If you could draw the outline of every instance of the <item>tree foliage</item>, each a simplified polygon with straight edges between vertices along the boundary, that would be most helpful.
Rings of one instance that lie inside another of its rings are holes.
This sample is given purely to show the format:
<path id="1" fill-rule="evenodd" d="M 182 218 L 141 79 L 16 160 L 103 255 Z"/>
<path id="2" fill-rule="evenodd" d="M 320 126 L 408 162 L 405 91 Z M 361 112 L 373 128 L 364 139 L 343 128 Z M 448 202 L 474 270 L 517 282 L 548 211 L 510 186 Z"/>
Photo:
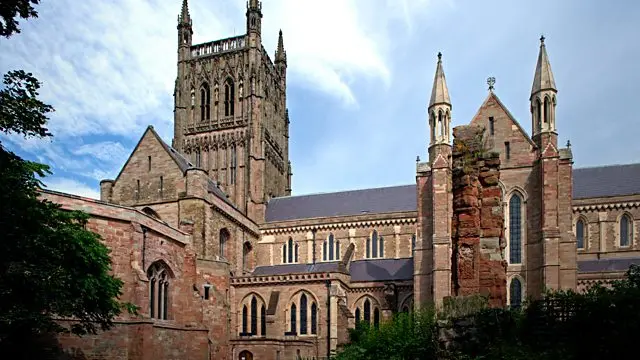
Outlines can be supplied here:
<path id="1" fill-rule="evenodd" d="M 426 326 L 416 326 L 415 317 L 400 315 L 378 329 L 361 328 L 355 331 L 350 343 L 336 358 L 340 360 L 396 359 L 483 360 L 487 359 L 516 360 L 577 360 L 626 358 L 630 348 L 640 331 L 640 266 L 632 265 L 624 278 L 606 285 L 597 284 L 580 293 L 572 291 L 549 291 L 541 299 L 529 302 L 525 308 L 490 309 L 481 307 L 473 313 L 466 312 L 458 317 L 438 314 L 439 322 L 434 321 L 432 313 L 427 315 L 429 320 L 420 322 Z M 442 340 L 445 333 L 452 334 L 446 347 Z"/>
<path id="2" fill-rule="evenodd" d="M 8 37 L 16 33 L 20 33 L 18 17 L 25 19 L 36 17 L 39 15 L 33 6 L 39 4 L 40 0 L 2 0 L 0 3 L 0 36 Z"/>
<path id="3" fill-rule="evenodd" d="M 397 313 L 391 321 L 382 322 L 379 328 L 370 327 L 361 322 L 351 334 L 351 343 L 341 352 L 337 355 L 336 360 L 376 360 L 380 359 L 401 360 L 435 359 L 437 351 L 437 339 L 434 313 L 429 309 L 425 309 L 412 313 Z"/>
<path id="4" fill-rule="evenodd" d="M 43 200 L 39 195 L 43 185 L 39 179 L 51 173 L 48 166 L 23 159 L 8 150 L 0 143 L 0 261 L 0 352 L 25 344 L 26 339 L 40 339 L 50 334 L 66 332 L 82 335 L 111 327 L 113 319 L 124 309 L 135 314 L 136 309 L 133 305 L 119 302 L 123 282 L 111 274 L 109 250 L 100 240 L 98 235 L 86 229 L 88 215 L 82 212 L 62 210 L 59 205 Z M 47 137 L 51 135 L 45 126 L 53 108 L 38 99 L 39 81 L 30 73 L 19 70 L 5 74 L 0 92 L 0 132 L 28 137 Z M 31 5 L 39 1 L 0 0 L 0 34 L 7 37 L 19 31 L 15 17 L 29 18 L 38 15 Z M 58 318 L 72 318 L 76 320 L 69 329 L 57 323 Z"/>

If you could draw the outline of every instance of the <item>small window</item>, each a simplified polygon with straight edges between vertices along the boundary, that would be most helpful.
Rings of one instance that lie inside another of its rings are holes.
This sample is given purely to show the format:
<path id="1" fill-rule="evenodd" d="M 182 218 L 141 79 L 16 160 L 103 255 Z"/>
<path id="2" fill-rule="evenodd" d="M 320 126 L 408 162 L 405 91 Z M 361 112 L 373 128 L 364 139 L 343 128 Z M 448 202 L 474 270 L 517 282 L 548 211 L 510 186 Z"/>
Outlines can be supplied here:
<path id="1" fill-rule="evenodd" d="M 619 222 L 620 230 L 619 228 L 620 234 L 619 232 L 620 240 L 620 246 L 625 247 L 630 246 L 631 242 L 632 242 L 633 226 L 632 222 L 629 216 L 625 214 L 620 219 L 620 224 Z"/>
<path id="2" fill-rule="evenodd" d="M 209 285 L 205 285 L 204 290 L 204 298 L 205 300 L 209 300 L 210 294 L 210 287 Z"/>
<path id="3" fill-rule="evenodd" d="M 148 170 L 150 173 L 151 169 L 151 156 L 148 156 Z"/>
<path id="4" fill-rule="evenodd" d="M 584 249 L 585 225 L 584 221 L 581 218 L 576 224 L 576 236 L 577 248 L 580 249 Z"/>
<path id="5" fill-rule="evenodd" d="M 510 144 L 509 142 L 505 142 L 505 156 L 508 161 L 510 158 Z"/>
<path id="6" fill-rule="evenodd" d="M 137 180 L 136 198 L 136 200 L 139 200 L 140 198 L 140 180 Z"/>
<path id="7" fill-rule="evenodd" d="M 163 176 L 160 176 L 160 187 L 159 189 L 161 199 L 163 196 Z"/>
<path id="8" fill-rule="evenodd" d="M 494 124 L 494 117 L 489 117 L 489 123 L 490 135 L 494 135 L 495 131 Z"/>

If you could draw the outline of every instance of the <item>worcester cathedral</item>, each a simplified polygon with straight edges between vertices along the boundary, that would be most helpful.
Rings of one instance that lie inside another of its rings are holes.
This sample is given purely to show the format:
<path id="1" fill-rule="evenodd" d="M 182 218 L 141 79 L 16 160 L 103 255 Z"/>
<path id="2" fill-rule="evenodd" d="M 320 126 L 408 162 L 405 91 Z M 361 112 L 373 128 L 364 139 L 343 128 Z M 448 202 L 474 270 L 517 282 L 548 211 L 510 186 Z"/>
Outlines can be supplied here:
<path id="1" fill-rule="evenodd" d="M 287 110 L 287 56 L 281 31 L 273 58 L 263 47 L 262 4 L 257 0 L 246 3 L 246 34 L 194 45 L 192 24 L 187 0 L 183 0 L 177 26 L 177 74 L 174 93 L 174 137 L 169 145 L 149 125 L 116 178 L 100 181 L 100 201 L 44 189 L 42 196 L 69 209 L 80 209 L 92 216 L 87 227 L 99 234 L 112 251 L 113 271 L 124 283 L 122 299 L 139 305 L 139 316 L 118 316 L 112 329 L 93 336 L 59 338 L 66 348 L 91 358 L 128 359 L 293 359 L 297 356 L 320 359 L 339 350 L 348 340 L 348 330 L 360 321 L 376 325 L 395 314 L 428 303 L 438 305 L 458 292 L 454 279 L 452 218 L 455 206 L 452 185 L 452 156 L 455 130 L 451 128 L 451 104 L 441 55 L 437 56 L 430 103 L 425 104 L 425 117 L 431 132 L 424 137 L 429 159 L 416 165 L 416 178 L 407 180 L 407 185 L 311 195 L 292 195 L 291 183 L 294 166 L 289 159 L 289 125 L 296 117 Z M 491 87 L 469 124 L 483 128 L 484 143 L 500 161 L 496 206 L 501 214 L 497 238 L 504 244 L 493 259 L 503 264 L 503 298 L 495 298 L 503 305 L 518 305 L 527 298 L 540 296 L 545 288 L 581 290 L 595 282 L 620 278 L 631 264 L 640 262 L 640 182 L 640 164 L 574 169 L 570 144 L 558 144 L 556 126 L 556 107 L 562 105 L 543 38 L 541 38 L 530 98 L 531 119 L 515 119 Z"/>

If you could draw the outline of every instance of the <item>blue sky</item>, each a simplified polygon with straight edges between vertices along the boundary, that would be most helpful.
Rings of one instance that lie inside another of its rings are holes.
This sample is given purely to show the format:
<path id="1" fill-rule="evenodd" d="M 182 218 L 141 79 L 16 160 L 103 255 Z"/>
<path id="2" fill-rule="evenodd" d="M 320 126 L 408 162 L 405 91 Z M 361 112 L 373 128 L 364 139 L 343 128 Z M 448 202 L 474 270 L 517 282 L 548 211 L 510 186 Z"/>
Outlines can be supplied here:
<path id="1" fill-rule="evenodd" d="M 487 95 L 486 77 L 496 77 L 495 91 L 525 129 L 530 130 L 529 97 L 541 33 L 545 38 L 558 89 L 557 121 L 560 143 L 571 140 L 576 167 L 640 162 L 636 101 L 640 88 L 640 43 L 636 38 L 640 31 L 640 1 L 562 1 L 388 0 L 264 0 L 263 41 L 270 54 L 274 53 L 278 31 L 281 27 L 288 56 L 288 103 L 291 121 L 290 155 L 293 166 L 293 194 L 302 194 L 414 183 L 416 155 L 426 159 L 428 140 L 426 110 L 435 69 L 437 51 L 441 51 L 453 107 L 453 126 L 468 123 Z M 182 0 L 59 0 L 42 2 L 39 19 L 20 22 L 24 32 L 9 39 L 0 39 L 0 72 L 21 68 L 34 73 L 43 83 L 41 98 L 56 108 L 49 125 L 55 137 L 46 141 L 2 136 L 2 142 L 22 156 L 52 165 L 54 174 L 45 181 L 51 188 L 97 198 L 100 179 L 115 177 L 147 125 L 152 124 L 169 144 L 172 136 L 172 95 L 176 69 L 176 23 Z M 195 44 L 244 33 L 244 0 L 190 0 Z"/>

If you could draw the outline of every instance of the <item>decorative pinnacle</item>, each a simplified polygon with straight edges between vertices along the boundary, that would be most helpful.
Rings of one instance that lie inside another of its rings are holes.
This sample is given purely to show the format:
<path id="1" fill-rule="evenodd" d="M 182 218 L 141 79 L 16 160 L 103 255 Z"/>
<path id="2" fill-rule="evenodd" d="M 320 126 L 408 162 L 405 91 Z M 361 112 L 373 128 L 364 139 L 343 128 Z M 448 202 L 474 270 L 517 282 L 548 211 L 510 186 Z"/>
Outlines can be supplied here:
<path id="1" fill-rule="evenodd" d="M 495 77 L 488 77 L 487 82 L 487 83 L 489 86 L 489 91 L 493 91 L 496 80 Z"/>

